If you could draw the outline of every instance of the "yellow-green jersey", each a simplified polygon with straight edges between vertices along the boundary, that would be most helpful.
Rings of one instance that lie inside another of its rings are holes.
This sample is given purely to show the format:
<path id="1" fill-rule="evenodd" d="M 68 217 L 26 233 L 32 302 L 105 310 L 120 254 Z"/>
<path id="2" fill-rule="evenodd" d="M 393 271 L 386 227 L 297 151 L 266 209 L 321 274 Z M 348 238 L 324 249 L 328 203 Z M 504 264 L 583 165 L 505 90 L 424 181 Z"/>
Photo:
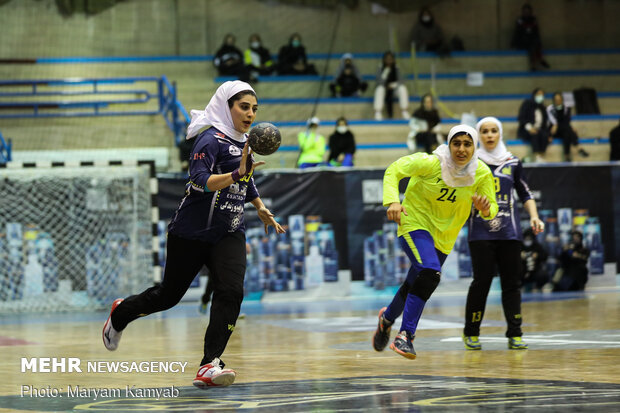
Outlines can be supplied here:
<path id="1" fill-rule="evenodd" d="M 442 179 L 440 160 L 437 156 L 424 153 L 417 153 L 412 155 L 404 156 L 390 165 L 385 172 L 383 184 L 383 205 L 388 207 L 391 203 L 400 202 L 398 188 L 400 180 L 410 177 L 402 204 L 408 215 L 401 214 L 401 222 L 398 228 L 398 237 L 414 230 L 427 230 L 431 235 L 437 249 L 445 254 L 449 254 L 453 247 L 459 232 L 470 215 L 472 204 L 471 197 L 475 194 L 486 196 L 490 203 L 490 216 L 484 218 L 489 220 L 495 217 L 498 211 L 498 205 L 496 201 L 493 176 L 487 165 L 478 160 L 474 183 L 470 186 L 460 187 L 449 187 Z"/>

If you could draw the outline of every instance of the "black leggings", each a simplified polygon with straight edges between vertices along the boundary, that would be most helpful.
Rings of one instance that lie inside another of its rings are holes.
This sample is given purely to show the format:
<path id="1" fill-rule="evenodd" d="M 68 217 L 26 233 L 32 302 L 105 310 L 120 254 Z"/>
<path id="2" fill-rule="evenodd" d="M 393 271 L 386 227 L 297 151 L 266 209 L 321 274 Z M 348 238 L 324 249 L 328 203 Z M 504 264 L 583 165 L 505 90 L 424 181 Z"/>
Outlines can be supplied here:
<path id="1" fill-rule="evenodd" d="M 568 126 L 559 126 L 554 137 L 558 137 L 562 139 L 563 151 L 564 155 L 570 155 L 570 146 L 577 146 L 579 141 L 578 135 L 572 129 L 569 124 Z"/>
<path id="2" fill-rule="evenodd" d="M 215 244 L 181 238 L 168 233 L 166 264 L 162 283 L 146 290 L 140 294 L 128 297 L 116 308 L 112 315 L 112 324 L 115 329 L 122 330 L 132 321 L 140 317 L 171 308 L 179 302 L 202 266 L 207 265 L 214 290 L 209 323 L 204 340 L 204 356 L 200 365 L 206 364 L 222 354 L 231 335 L 238 317 L 243 296 L 243 286 L 246 264 L 246 256 L 245 235 L 239 231 L 227 235 Z"/>
<path id="3" fill-rule="evenodd" d="M 522 336 L 521 326 L 522 322 L 521 311 L 521 279 L 522 275 L 521 266 L 521 242 L 517 240 L 497 240 L 493 241 L 475 241 L 469 242 L 473 271 L 473 280 L 469 288 L 466 306 L 464 336 L 480 336 L 480 328 L 484 315 L 487 298 L 493 277 L 499 272 L 502 291 L 502 304 L 508 327 L 506 333 L 506 337 L 513 337 Z"/>

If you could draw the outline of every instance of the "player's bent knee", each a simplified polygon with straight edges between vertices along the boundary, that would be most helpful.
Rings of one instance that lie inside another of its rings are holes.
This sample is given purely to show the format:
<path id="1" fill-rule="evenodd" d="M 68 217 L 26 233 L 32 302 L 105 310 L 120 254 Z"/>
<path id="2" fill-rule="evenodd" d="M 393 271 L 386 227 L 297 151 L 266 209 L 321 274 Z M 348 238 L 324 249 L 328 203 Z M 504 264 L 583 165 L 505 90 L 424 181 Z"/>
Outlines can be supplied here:
<path id="1" fill-rule="evenodd" d="M 440 281 L 441 272 L 431 269 L 422 269 L 410 288 L 409 293 L 415 295 L 425 301 L 427 301 L 430 297 L 438 285 Z"/>
<path id="2" fill-rule="evenodd" d="M 404 300 L 402 301 L 406 300 L 408 294 L 411 288 L 411 285 L 405 281 L 401 286 L 398 291 L 398 295 Z"/>

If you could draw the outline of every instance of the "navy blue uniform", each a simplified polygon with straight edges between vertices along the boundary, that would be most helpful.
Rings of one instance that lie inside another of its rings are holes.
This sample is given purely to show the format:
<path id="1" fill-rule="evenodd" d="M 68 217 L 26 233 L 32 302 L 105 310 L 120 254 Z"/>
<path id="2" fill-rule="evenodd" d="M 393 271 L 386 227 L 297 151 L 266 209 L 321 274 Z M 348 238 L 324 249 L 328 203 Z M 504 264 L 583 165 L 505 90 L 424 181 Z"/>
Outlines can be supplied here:
<path id="1" fill-rule="evenodd" d="M 227 174 L 238 168 L 241 160 L 244 143 L 231 139 L 212 126 L 197 137 L 190 158 L 190 179 L 186 187 L 186 192 L 168 228 L 166 265 L 162 282 L 137 295 L 126 298 L 112 314 L 112 325 L 120 332 L 130 322 L 139 317 L 170 308 L 178 303 L 203 265 L 207 266 L 213 286 L 213 295 L 210 320 L 204 340 L 204 355 L 200 365 L 205 365 L 223 353 L 238 317 L 243 296 L 243 286 L 246 264 L 246 251 L 244 227 L 244 204 L 257 198 L 258 194 L 251 174 L 225 188 L 212 192 L 205 185 L 212 174 Z"/>
<path id="2" fill-rule="evenodd" d="M 522 165 L 518 158 L 513 156 L 509 159 L 500 165 L 488 165 L 492 172 L 494 178 L 496 194 L 496 198 L 499 209 L 496 217 L 491 220 L 484 220 L 477 211 L 474 216 L 470 217 L 469 224 L 468 241 L 488 240 L 522 240 L 522 235 L 520 227 L 520 217 L 519 212 L 514 195 L 514 189 L 522 203 L 534 198 L 527 184 L 522 177 Z"/>
<path id="3" fill-rule="evenodd" d="M 480 327 L 484 314 L 486 302 L 493 277 L 499 273 L 502 292 L 502 303 L 507 324 L 506 337 L 522 337 L 521 296 L 520 290 L 522 274 L 521 263 L 522 234 L 520 227 L 520 216 L 514 196 L 515 191 L 523 203 L 534 197 L 522 176 L 522 165 L 518 158 L 513 156 L 500 165 L 488 165 L 494 177 L 496 197 L 499 208 L 496 218 L 484 221 L 474 209 L 470 217 L 468 237 L 473 271 L 473 280 L 469 288 L 466 306 L 464 336 L 480 336 Z"/>
<path id="4" fill-rule="evenodd" d="M 244 233 L 244 204 L 253 200 L 259 196 L 251 174 L 244 177 L 239 181 L 227 187 L 214 192 L 208 190 L 206 184 L 211 174 L 223 174 L 232 172 L 239 167 L 242 151 L 244 144 L 227 137 L 217 129 L 212 127 L 201 133 L 197 138 L 191 153 L 189 173 L 190 179 L 186 187 L 186 193 L 168 227 L 169 233 L 188 239 L 194 239 L 213 243 L 218 241 L 228 233 L 239 231 Z"/>

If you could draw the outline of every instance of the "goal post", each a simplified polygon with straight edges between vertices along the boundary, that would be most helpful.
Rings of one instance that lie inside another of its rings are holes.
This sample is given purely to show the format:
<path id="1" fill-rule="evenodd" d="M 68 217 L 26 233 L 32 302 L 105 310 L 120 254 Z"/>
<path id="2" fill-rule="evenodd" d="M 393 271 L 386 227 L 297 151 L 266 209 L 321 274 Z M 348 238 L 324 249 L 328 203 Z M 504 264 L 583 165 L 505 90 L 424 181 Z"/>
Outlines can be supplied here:
<path id="1" fill-rule="evenodd" d="M 107 161 L 103 162 L 82 162 L 77 164 L 53 163 L 9 163 L 0 168 L 0 313 L 23 312 L 50 312 L 105 309 L 115 298 L 137 293 L 160 279 L 155 245 L 158 216 L 156 200 L 157 186 L 153 162 L 137 161 Z"/>

